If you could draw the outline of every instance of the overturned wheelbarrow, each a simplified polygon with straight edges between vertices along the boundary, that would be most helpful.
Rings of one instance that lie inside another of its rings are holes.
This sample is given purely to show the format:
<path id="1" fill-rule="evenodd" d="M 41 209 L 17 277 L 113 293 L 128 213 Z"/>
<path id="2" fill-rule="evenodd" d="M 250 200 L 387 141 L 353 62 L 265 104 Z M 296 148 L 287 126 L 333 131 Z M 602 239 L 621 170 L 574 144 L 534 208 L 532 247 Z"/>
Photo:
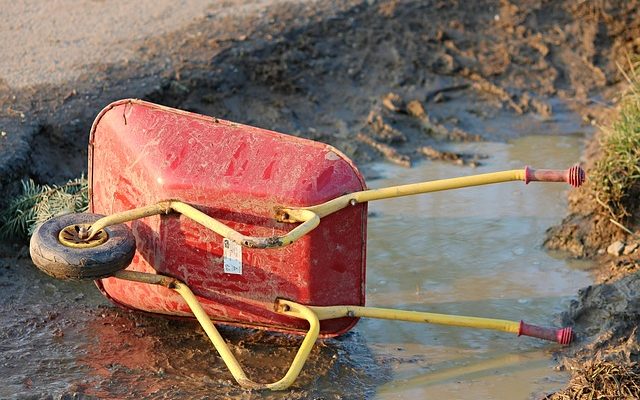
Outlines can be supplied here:
<path id="1" fill-rule="evenodd" d="M 365 270 L 367 201 L 518 180 L 525 181 L 565 182 L 579 187 L 586 177 L 578 165 L 565 171 L 521 169 L 369 190 L 354 164 L 335 148 L 321 143 L 173 109 L 138 100 L 121 100 L 108 105 L 93 122 L 89 143 L 89 197 L 91 213 L 65 215 L 47 221 L 35 230 L 30 245 L 31 258 L 40 269 L 57 279 L 94 280 L 104 295 L 120 306 L 150 313 L 197 318 L 237 382 L 247 388 L 287 389 L 298 376 L 317 338 L 339 336 L 352 328 L 361 316 L 496 330 L 568 344 L 572 338 L 571 328 L 555 329 L 530 325 L 523 322 L 365 307 Z M 275 383 L 257 383 L 248 378 L 212 322 L 306 335 L 286 375 Z"/>

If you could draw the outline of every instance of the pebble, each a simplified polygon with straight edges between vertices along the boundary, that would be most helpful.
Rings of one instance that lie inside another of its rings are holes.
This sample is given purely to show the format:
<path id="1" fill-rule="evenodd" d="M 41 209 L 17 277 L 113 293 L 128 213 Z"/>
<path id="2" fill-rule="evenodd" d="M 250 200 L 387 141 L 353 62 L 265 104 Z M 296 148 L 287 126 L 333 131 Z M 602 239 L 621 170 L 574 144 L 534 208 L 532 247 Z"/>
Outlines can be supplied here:
<path id="1" fill-rule="evenodd" d="M 625 248 L 625 244 L 623 242 L 619 241 L 614 241 L 607 249 L 607 253 L 611 255 L 618 256 L 620 256 Z"/>
<path id="2" fill-rule="evenodd" d="M 624 255 L 629 255 L 633 253 L 640 245 L 637 243 L 633 243 L 626 245 L 623 252 Z"/>

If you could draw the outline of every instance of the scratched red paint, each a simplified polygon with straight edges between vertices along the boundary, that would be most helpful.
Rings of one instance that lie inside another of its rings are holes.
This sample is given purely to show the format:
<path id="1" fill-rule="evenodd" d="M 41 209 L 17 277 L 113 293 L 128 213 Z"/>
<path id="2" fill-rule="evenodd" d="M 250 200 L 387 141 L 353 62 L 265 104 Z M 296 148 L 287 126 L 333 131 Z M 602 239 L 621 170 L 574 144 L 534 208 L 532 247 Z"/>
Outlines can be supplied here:
<path id="1" fill-rule="evenodd" d="M 309 206 L 365 188 L 364 180 L 351 161 L 331 146 L 266 130 L 172 109 L 136 100 L 122 100 L 109 105 L 97 118 L 92 129 L 89 148 L 90 204 L 92 212 L 108 214 L 169 199 L 178 199 L 193 205 L 244 234 L 255 236 L 283 235 L 295 226 L 273 220 L 275 206 Z M 273 311 L 274 301 L 279 297 L 310 305 L 364 305 L 366 222 L 366 204 L 359 204 L 324 218 L 318 228 L 294 244 L 280 249 L 243 249 L 243 275 L 226 274 L 223 270 L 222 237 L 182 216 L 176 214 L 144 218 L 130 224 L 137 241 L 137 252 L 129 269 L 171 275 L 187 283 L 198 297 L 207 312 L 215 321 L 274 330 L 302 332 L 308 328 L 306 322 L 281 316 Z M 191 313 L 179 295 L 165 288 L 109 278 L 96 283 L 107 297 L 125 307 L 154 313 L 185 316 Z M 355 324 L 356 319 L 345 318 L 321 322 L 321 332 L 325 337 L 344 333 Z"/>

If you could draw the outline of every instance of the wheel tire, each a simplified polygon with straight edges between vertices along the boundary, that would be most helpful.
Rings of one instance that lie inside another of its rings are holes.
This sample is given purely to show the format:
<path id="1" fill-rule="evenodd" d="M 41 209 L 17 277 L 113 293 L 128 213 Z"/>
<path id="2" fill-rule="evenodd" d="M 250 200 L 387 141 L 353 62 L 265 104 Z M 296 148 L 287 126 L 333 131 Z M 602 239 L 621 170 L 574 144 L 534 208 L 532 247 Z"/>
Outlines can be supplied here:
<path id="1" fill-rule="evenodd" d="M 30 246 L 30 254 L 33 262 L 42 271 L 55 278 L 66 280 L 93 280 L 106 277 L 127 267 L 131 262 L 135 253 L 136 247 L 135 239 L 130 229 L 124 223 L 104 228 L 108 235 L 107 241 L 95 247 L 81 248 L 68 247 L 59 242 L 58 236 L 61 230 L 68 226 L 78 224 L 91 224 L 104 216 L 97 214 L 83 213 L 81 214 L 69 214 L 53 218 L 38 226 L 31 237 Z"/>

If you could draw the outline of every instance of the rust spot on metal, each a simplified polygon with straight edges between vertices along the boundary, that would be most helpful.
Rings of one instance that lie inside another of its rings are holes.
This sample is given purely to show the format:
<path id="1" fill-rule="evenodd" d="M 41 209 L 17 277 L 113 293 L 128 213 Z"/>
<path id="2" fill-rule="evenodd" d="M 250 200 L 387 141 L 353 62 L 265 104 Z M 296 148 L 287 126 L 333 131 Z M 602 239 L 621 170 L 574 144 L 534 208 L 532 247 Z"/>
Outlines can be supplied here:
<path id="1" fill-rule="evenodd" d="M 276 207 L 274 211 L 275 211 L 275 215 L 274 219 L 278 221 L 279 222 L 291 222 L 290 220 L 290 216 L 284 209 L 277 207 Z"/>
<path id="2" fill-rule="evenodd" d="M 167 287 L 167 288 L 174 289 L 176 288 L 176 280 L 174 279 L 163 279 L 160 284 Z"/>
<path id="3" fill-rule="evenodd" d="M 300 221 L 296 219 L 291 217 L 291 215 L 287 212 L 285 208 L 280 207 L 276 207 L 275 210 L 275 214 L 274 219 L 279 222 L 286 223 L 293 223 L 300 222 Z"/>
<path id="4" fill-rule="evenodd" d="M 157 203 L 157 204 L 159 207 L 164 209 L 163 212 L 164 214 L 168 214 L 172 212 L 172 202 L 176 200 L 165 200 Z"/>
<path id="5" fill-rule="evenodd" d="M 268 238 L 265 241 L 266 247 L 282 247 L 283 243 L 281 238 L 277 236 L 272 237 Z"/>
<path id="6" fill-rule="evenodd" d="M 258 240 L 252 240 L 246 239 L 242 241 L 242 246 L 249 248 L 262 249 L 283 247 L 283 243 L 282 239 L 278 236 L 274 236 L 272 237 L 266 238 Z"/>
<path id="7" fill-rule="evenodd" d="M 292 308 L 288 305 L 283 303 L 282 300 L 283 299 L 277 299 L 274 305 L 274 311 L 281 313 L 289 312 L 291 309 Z"/>
<path id="8" fill-rule="evenodd" d="M 129 104 L 129 107 L 131 103 L 125 103 L 123 109 L 122 115 L 124 122 L 125 127 L 127 124 L 127 119 L 126 115 L 127 111 L 127 107 Z"/>
<path id="9" fill-rule="evenodd" d="M 331 161 L 333 161 L 340 160 L 340 156 L 334 152 L 333 151 L 329 151 L 325 156 L 325 159 Z"/>

